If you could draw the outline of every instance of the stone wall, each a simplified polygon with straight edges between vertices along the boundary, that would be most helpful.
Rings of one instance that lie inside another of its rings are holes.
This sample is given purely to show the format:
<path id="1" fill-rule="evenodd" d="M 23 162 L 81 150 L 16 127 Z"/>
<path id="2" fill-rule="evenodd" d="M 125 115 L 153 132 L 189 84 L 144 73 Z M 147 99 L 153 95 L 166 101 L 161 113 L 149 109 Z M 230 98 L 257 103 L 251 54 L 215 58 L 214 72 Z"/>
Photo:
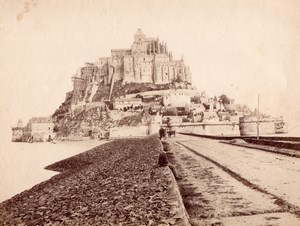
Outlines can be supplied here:
<path id="1" fill-rule="evenodd" d="M 12 131 L 12 141 L 14 142 L 18 142 L 22 141 L 23 132 L 22 128 L 18 127 L 20 128 L 13 128 Z"/>
<path id="2" fill-rule="evenodd" d="M 128 138 L 133 137 L 131 138 L 138 137 L 144 137 L 148 135 L 149 135 L 149 126 L 145 125 L 142 125 L 138 126 L 127 126 L 110 128 L 109 138 L 112 139 Z"/>
<path id="3" fill-rule="evenodd" d="M 118 127 L 110 128 L 109 137 L 111 139 L 130 138 L 140 137 L 144 137 L 153 134 L 158 134 L 158 132 L 160 128 L 160 124 L 158 123 L 151 123 L 148 125 L 128 126 Z"/>
<path id="4" fill-rule="evenodd" d="M 177 132 L 190 133 L 195 134 L 204 135 L 223 136 L 221 135 L 227 136 L 231 135 L 232 136 L 239 136 L 240 133 L 239 128 L 239 124 L 237 123 L 199 123 L 195 124 L 187 123 L 183 123 L 179 126 L 175 126 L 177 131 Z"/>
<path id="5" fill-rule="evenodd" d="M 199 95 L 199 91 L 195 89 L 179 89 L 177 90 L 173 89 L 169 89 L 165 90 L 159 90 L 149 91 L 138 93 L 143 96 L 159 95 L 166 96 L 164 95 L 169 95 L 171 93 L 177 93 L 175 92 L 182 93 L 184 95 L 190 96 L 190 97 L 194 96 Z M 134 93 L 136 94 L 128 94 L 127 93 L 126 98 L 131 98 L 136 96 L 138 94 Z"/>
<path id="6" fill-rule="evenodd" d="M 162 119 L 163 122 L 166 122 L 167 121 L 167 117 L 168 119 L 169 117 L 170 123 L 176 123 L 181 124 L 182 122 L 182 116 L 163 116 Z"/>
<path id="7" fill-rule="evenodd" d="M 100 57 L 98 63 L 88 63 L 79 69 L 77 74 L 73 77 L 74 87 L 76 98 L 81 100 L 87 87 L 90 83 L 97 82 L 97 84 L 104 82 L 104 85 L 110 84 L 113 76 L 115 81 L 122 81 L 125 83 L 131 82 L 140 83 L 146 83 L 165 84 L 170 83 L 179 76 L 184 81 L 191 83 L 191 78 L 189 70 L 189 67 L 185 66 L 183 59 L 179 60 L 173 60 L 172 54 L 167 51 L 167 45 L 159 42 L 159 40 L 152 38 L 146 38 L 140 29 L 135 36 L 135 40 L 131 48 L 132 49 L 123 49 L 111 50 L 111 57 Z"/>
<path id="8" fill-rule="evenodd" d="M 105 108 L 105 103 L 103 102 L 89 102 L 91 103 L 86 103 L 85 110 L 87 111 L 93 108 L 99 107 L 103 109 Z"/>
<path id="9" fill-rule="evenodd" d="M 247 122 L 241 121 L 240 124 L 240 129 L 241 135 L 250 136 L 255 136 L 257 133 L 257 122 L 255 121 L 245 121 Z M 275 134 L 275 122 L 270 120 L 265 120 L 267 121 L 260 121 L 259 124 L 259 133 L 260 135 Z"/>
<path id="10" fill-rule="evenodd" d="M 123 60 L 124 62 L 124 79 L 125 81 L 123 82 L 128 83 L 133 82 L 135 81 L 135 77 L 133 69 L 134 67 L 133 63 L 133 59 L 132 56 L 124 56 Z"/>
<path id="11" fill-rule="evenodd" d="M 116 121 L 128 116 L 133 116 L 138 114 L 136 112 L 126 111 L 127 112 L 116 110 L 110 110 L 109 112 L 109 116 L 112 120 Z"/>

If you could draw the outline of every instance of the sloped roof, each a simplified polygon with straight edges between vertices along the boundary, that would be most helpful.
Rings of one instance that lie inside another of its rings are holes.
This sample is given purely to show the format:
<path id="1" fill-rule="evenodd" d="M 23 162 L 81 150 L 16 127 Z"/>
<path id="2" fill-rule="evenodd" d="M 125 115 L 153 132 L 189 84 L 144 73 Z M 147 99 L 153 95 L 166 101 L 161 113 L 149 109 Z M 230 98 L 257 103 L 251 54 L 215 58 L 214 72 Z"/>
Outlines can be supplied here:
<path id="1" fill-rule="evenodd" d="M 52 121 L 51 117 L 34 117 L 30 119 L 29 122 L 30 123 L 52 123 Z"/>
<path id="2" fill-rule="evenodd" d="M 12 130 L 22 130 L 24 128 L 22 127 L 11 127 Z"/>
<path id="3" fill-rule="evenodd" d="M 142 101 L 141 98 L 122 98 L 118 99 L 115 99 L 114 102 L 125 102 L 123 101 L 129 102 Z"/>

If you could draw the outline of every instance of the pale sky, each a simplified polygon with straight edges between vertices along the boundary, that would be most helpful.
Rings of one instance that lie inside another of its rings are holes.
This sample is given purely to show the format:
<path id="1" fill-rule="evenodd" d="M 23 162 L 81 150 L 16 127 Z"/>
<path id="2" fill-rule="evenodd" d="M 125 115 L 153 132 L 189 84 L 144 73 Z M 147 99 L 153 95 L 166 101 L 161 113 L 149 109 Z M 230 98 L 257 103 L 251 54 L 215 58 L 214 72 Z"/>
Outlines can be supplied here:
<path id="1" fill-rule="evenodd" d="M 258 92 L 261 98 L 261 108 L 264 112 L 276 115 L 283 115 L 288 119 L 300 113 L 300 106 L 298 100 L 300 93 L 300 1 L 296 0 L 153 0 L 149 1 L 135 0 L 101 0 L 95 1 L 81 0 L 54 0 L 34 1 L 0 0 L 0 40 L 1 106 L 0 111 L 1 121 L 8 127 L 15 124 L 19 118 L 27 119 L 32 116 L 43 116 L 52 114 L 64 99 L 66 92 L 72 89 L 71 76 L 86 62 L 96 62 L 100 56 L 110 56 L 110 50 L 116 48 L 130 48 L 134 34 L 138 28 L 142 29 L 146 36 L 159 37 L 161 41 L 166 41 L 175 58 L 180 58 L 182 54 L 192 73 L 193 83 L 200 91 L 205 90 L 210 96 L 226 94 L 240 103 L 245 103 L 255 108 Z"/>

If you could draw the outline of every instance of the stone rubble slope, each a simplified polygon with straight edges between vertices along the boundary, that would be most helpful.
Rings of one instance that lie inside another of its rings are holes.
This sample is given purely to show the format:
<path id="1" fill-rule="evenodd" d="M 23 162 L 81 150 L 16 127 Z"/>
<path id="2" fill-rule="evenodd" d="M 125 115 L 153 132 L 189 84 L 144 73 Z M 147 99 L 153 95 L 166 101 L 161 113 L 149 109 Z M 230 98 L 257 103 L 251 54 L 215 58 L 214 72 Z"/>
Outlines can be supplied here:
<path id="1" fill-rule="evenodd" d="M 162 146 L 157 136 L 150 136 L 143 139 L 126 139 L 110 142 L 65 160 L 56 163 L 46 168 L 62 172 L 48 180 L 0 204 L 0 225 L 125 225 L 188 225 L 187 220 L 179 200 L 177 188 L 174 178 L 168 167 L 157 167 L 158 156 Z"/>

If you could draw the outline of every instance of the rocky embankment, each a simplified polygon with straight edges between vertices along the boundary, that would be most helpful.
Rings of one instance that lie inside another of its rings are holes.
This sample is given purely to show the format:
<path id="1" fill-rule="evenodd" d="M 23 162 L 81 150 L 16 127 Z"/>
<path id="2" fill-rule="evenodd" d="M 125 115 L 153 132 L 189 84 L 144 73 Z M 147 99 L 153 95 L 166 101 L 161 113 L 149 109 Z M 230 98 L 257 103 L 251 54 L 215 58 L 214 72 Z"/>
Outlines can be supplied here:
<path id="1" fill-rule="evenodd" d="M 0 204 L 0 225 L 187 225 L 187 221 L 174 177 L 168 167 L 157 167 L 159 153 L 163 148 L 157 136 L 151 136 L 144 139 L 127 139 L 114 141 L 97 147 L 89 151 L 59 162 L 47 167 L 47 169 L 55 170 L 61 173 L 42 183 Z"/>

